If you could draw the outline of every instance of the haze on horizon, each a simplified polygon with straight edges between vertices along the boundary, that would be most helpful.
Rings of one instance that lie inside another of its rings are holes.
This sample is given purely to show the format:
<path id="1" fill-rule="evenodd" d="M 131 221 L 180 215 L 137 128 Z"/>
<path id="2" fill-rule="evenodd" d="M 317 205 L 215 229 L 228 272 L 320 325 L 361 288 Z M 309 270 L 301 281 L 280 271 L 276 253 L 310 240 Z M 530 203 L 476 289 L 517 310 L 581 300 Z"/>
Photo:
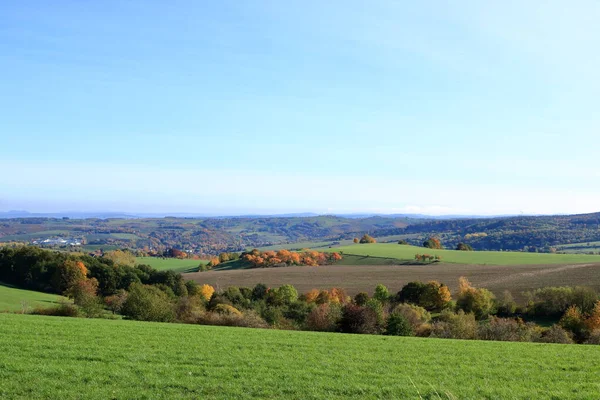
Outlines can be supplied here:
<path id="1" fill-rule="evenodd" d="M 415 213 L 435 215 L 570 214 L 600 211 L 600 172 L 594 152 L 600 145 L 597 99 L 600 88 L 600 31 L 600 2 L 587 0 L 573 4 L 557 1 L 541 3 L 467 1 L 456 4 L 435 2 L 275 1 L 165 2 L 136 0 L 128 2 L 14 2 L 4 5 L 0 23 L 0 211 L 27 210 L 32 212 L 109 211 L 140 213 L 197 213 L 222 215 L 296 213 Z"/>

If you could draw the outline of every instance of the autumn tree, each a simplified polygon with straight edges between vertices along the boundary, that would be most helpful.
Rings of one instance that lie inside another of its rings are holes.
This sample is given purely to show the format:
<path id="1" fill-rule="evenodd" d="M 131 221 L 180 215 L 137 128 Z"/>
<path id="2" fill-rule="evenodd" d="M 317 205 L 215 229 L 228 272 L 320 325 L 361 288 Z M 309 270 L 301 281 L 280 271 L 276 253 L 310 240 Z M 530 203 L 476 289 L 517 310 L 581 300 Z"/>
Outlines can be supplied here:
<path id="1" fill-rule="evenodd" d="M 58 266 L 57 267 L 51 281 L 52 285 L 56 292 L 63 293 L 73 286 L 77 283 L 86 279 L 87 277 L 87 269 L 81 261 L 67 260 Z"/>
<path id="2" fill-rule="evenodd" d="M 423 243 L 423 247 L 429 248 L 432 249 L 442 249 L 442 247 L 440 239 L 435 237 L 431 237 L 428 239 Z"/>
<path id="3" fill-rule="evenodd" d="M 87 317 L 92 318 L 99 317 L 102 313 L 102 306 L 97 295 L 98 289 L 98 281 L 94 278 L 89 279 L 85 279 L 75 282 L 72 286 L 67 289 L 66 294 L 74 300 L 74 303 L 82 309 Z"/>
<path id="4" fill-rule="evenodd" d="M 471 245 L 464 243 L 461 242 L 457 244 L 456 250 L 461 251 L 473 251 L 473 247 Z"/>
<path id="5" fill-rule="evenodd" d="M 396 296 L 396 300 L 401 303 L 408 303 L 420 306 L 430 311 L 440 311 L 447 307 L 447 306 L 451 300 L 451 294 L 449 289 L 447 286 L 436 281 L 431 281 L 426 283 L 415 281 L 417 282 L 410 282 L 401 289 Z"/>
<path id="6" fill-rule="evenodd" d="M 463 310 L 467 313 L 474 313 L 478 319 L 483 319 L 493 312 L 494 308 L 494 295 L 488 290 L 483 288 L 477 289 L 472 286 L 466 277 L 459 277 L 459 291 L 457 299 L 457 307 Z"/>
<path id="7" fill-rule="evenodd" d="M 199 292 L 200 296 L 206 301 L 209 301 L 215 291 L 214 287 L 210 286 L 212 285 L 205 284 L 200 287 Z"/>
<path id="8" fill-rule="evenodd" d="M 104 300 L 106 307 L 114 313 L 112 314 L 119 314 L 127 298 L 128 292 L 121 289 L 115 294 L 104 298 Z"/>
<path id="9" fill-rule="evenodd" d="M 300 297 L 301 299 L 302 300 L 308 303 L 315 303 L 318 296 L 320 292 L 318 289 L 312 289 L 312 290 L 304 294 Z"/>
<path id="10" fill-rule="evenodd" d="M 451 300 L 451 294 L 449 289 L 447 286 L 436 281 L 429 281 L 424 287 L 423 291 L 420 296 L 418 305 L 430 311 L 440 311 L 446 307 Z"/>
<path id="11" fill-rule="evenodd" d="M 359 243 L 359 238 L 355 237 L 353 240 L 353 243 Z"/>
<path id="12" fill-rule="evenodd" d="M 372 243 L 376 243 L 376 239 L 367 234 L 364 234 L 360 240 L 359 243 L 364 244 Z"/>
<path id="13" fill-rule="evenodd" d="M 600 301 L 599 301 L 595 303 L 595 305 L 586 321 L 586 325 L 589 331 L 594 331 L 600 329 Z"/>
<path id="14" fill-rule="evenodd" d="M 136 264 L 136 260 L 135 256 L 131 252 L 127 251 L 118 250 L 109 251 L 104 253 L 103 257 L 107 259 L 111 260 L 117 265 L 123 265 L 132 267 Z"/>
<path id="15" fill-rule="evenodd" d="M 573 333 L 574 337 L 579 341 L 581 341 L 585 339 L 586 322 L 580 310 L 577 306 L 570 306 L 561 318 L 558 324 L 563 328 Z"/>

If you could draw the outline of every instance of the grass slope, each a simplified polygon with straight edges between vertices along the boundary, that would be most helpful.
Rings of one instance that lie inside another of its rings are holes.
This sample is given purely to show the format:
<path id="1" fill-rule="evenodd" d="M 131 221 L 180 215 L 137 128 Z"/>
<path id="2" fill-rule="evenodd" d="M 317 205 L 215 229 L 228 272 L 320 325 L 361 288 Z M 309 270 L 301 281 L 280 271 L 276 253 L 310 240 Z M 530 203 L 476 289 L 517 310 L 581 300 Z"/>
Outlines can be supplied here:
<path id="1" fill-rule="evenodd" d="M 560 264 L 577 263 L 587 263 L 600 262 L 600 255 L 532 253 L 514 252 L 476 251 L 471 252 L 450 250 L 435 250 L 419 247 L 386 243 L 378 243 L 374 244 L 356 244 L 345 246 L 334 247 L 325 251 L 337 251 L 345 254 L 376 257 L 393 258 L 401 260 L 413 260 L 416 254 L 424 254 L 439 255 L 444 263 L 477 264 L 502 265 Z M 343 259 L 339 264 L 344 264 Z"/>
<path id="2" fill-rule="evenodd" d="M 4 314 L 0 316 L 0 398 L 98 398 L 293 398 L 297 399 L 370 398 L 550 399 L 598 398 L 600 387 L 597 377 L 600 372 L 600 347 L 499 342 L 464 341 L 265 330 L 105 320 L 95 320 Z"/>
<path id="3" fill-rule="evenodd" d="M 205 264 L 209 262 L 205 260 L 177 259 L 173 258 L 145 257 L 136 257 L 136 262 L 139 264 L 143 264 L 148 265 L 158 270 L 172 270 L 176 272 L 192 272 L 197 271 L 200 264 Z"/>
<path id="4" fill-rule="evenodd" d="M 20 289 L 0 284 L 0 311 L 23 311 L 23 305 L 25 305 L 28 310 L 36 307 L 48 307 L 56 305 L 62 297 L 57 295 L 50 294 L 27 290 Z"/>

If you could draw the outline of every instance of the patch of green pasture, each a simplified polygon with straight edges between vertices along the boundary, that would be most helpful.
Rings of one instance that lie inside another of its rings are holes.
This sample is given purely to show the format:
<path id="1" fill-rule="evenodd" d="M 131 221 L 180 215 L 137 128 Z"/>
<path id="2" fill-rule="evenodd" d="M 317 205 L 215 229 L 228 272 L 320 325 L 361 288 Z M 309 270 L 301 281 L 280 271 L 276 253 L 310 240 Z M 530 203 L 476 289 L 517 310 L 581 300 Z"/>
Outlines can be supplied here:
<path id="1" fill-rule="evenodd" d="M 0 318 L 0 397 L 37 399 L 48 398 L 73 399 L 139 398 L 300 399 L 374 399 L 378 398 L 469 399 L 566 399 L 597 398 L 600 391 L 600 346 L 565 345 L 410 338 L 219 327 L 112 320 L 88 319 L 2 314 Z"/>
<path id="2" fill-rule="evenodd" d="M 197 271 L 200 264 L 207 264 L 208 260 L 179 259 L 175 258 L 147 257 L 136 257 L 137 264 L 143 264 L 148 265 L 157 270 L 172 270 L 176 272 L 193 272 Z"/>
<path id="3" fill-rule="evenodd" d="M 49 307 L 57 305 L 62 300 L 66 300 L 64 297 L 53 294 L 51 294 L 15 288 L 8 285 L 0 284 L 0 312 L 7 311 L 27 311 L 37 307 Z"/>
<path id="4" fill-rule="evenodd" d="M 326 251 L 333 251 L 342 252 L 349 255 L 358 255 L 391 258 L 402 260 L 414 260 L 415 254 L 422 254 L 439 255 L 444 263 L 474 264 L 509 265 L 544 264 L 589 263 L 600 262 L 600 255 L 571 254 L 529 253 L 522 252 L 476 251 L 436 250 L 420 247 L 390 243 L 376 243 L 374 244 L 357 244 L 335 247 Z M 343 260 L 339 263 L 343 264 Z"/>

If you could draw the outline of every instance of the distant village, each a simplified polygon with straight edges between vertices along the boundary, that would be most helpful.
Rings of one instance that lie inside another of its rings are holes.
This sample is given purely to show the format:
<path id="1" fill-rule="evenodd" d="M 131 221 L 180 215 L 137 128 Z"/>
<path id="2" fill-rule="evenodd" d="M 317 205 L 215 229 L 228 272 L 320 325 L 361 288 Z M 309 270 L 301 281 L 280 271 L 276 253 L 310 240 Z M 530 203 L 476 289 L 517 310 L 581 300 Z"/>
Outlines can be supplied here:
<path id="1" fill-rule="evenodd" d="M 81 246 L 82 244 L 80 239 L 70 238 L 48 238 L 46 239 L 33 240 L 31 243 L 34 245 L 41 246 Z"/>

